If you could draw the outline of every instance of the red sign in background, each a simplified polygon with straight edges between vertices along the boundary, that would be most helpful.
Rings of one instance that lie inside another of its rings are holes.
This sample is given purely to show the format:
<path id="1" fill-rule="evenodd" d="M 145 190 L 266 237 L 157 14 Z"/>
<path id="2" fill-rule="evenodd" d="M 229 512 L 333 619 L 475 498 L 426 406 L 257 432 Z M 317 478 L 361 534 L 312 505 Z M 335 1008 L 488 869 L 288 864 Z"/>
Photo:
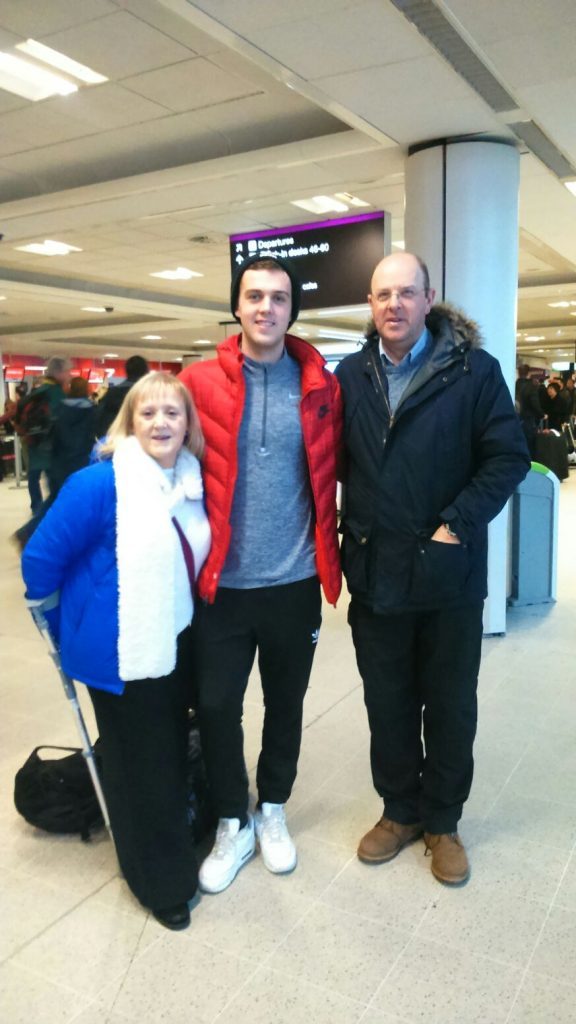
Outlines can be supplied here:
<path id="1" fill-rule="evenodd" d="M 107 379 L 111 377 L 125 377 L 124 360 L 120 359 L 71 357 L 70 361 L 72 365 L 72 376 L 81 376 L 87 379 L 92 386 L 97 387 Z M 21 381 L 24 377 L 29 378 L 42 376 L 47 362 L 40 357 L 28 355 L 5 354 L 3 363 L 4 379 L 9 382 Z M 181 363 L 155 360 L 148 360 L 150 370 L 162 370 L 176 374 L 182 369 Z"/>

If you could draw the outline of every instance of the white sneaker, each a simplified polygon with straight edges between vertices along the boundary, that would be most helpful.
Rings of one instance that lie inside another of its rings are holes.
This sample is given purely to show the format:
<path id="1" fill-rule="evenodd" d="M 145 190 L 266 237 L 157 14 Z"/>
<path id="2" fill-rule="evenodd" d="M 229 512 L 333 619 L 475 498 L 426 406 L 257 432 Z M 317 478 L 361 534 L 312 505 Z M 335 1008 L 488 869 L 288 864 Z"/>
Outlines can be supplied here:
<path id="1" fill-rule="evenodd" d="M 263 802 L 260 810 L 256 810 L 255 823 L 256 833 L 264 863 L 268 870 L 274 873 L 288 873 L 296 867 L 297 861 L 297 854 L 295 845 L 288 831 L 285 819 L 284 805 Z"/>
<path id="2" fill-rule="evenodd" d="M 254 820 L 249 814 L 247 824 L 243 829 L 239 828 L 239 818 L 220 818 L 218 825 L 214 845 L 210 854 L 202 863 L 199 873 L 199 885 L 202 890 L 209 893 L 219 893 L 229 886 L 242 866 L 251 858 L 255 851 Z"/>

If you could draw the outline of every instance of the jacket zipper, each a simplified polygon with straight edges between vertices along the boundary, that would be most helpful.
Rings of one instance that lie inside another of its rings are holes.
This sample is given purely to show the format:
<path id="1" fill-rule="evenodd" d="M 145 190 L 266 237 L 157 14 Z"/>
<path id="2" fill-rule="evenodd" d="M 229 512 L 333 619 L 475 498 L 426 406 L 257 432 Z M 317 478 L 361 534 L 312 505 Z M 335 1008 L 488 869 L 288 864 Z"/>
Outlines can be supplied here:
<path id="1" fill-rule="evenodd" d="M 383 448 L 386 445 L 390 430 L 395 422 L 395 417 L 391 409 L 388 397 L 381 374 L 381 369 L 375 358 L 372 363 L 375 373 L 379 389 L 385 404 L 388 415 L 388 425 L 382 439 Z"/>
<path id="2" fill-rule="evenodd" d="M 266 365 L 263 365 L 263 371 L 264 375 L 263 400 L 262 428 L 261 435 L 260 454 L 268 454 L 266 444 L 267 418 L 268 392 L 268 374 Z"/>

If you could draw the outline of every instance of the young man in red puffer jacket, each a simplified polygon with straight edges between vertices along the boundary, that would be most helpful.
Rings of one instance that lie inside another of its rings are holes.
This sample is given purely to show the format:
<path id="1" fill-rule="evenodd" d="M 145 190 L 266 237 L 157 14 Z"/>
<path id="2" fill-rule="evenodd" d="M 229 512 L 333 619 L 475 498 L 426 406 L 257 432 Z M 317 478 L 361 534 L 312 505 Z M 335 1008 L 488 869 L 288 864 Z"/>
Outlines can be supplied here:
<path id="1" fill-rule="evenodd" d="M 315 347 L 286 332 L 299 314 L 300 283 L 292 267 L 283 259 L 257 255 L 242 263 L 232 283 L 231 307 L 243 330 L 217 346 L 217 358 L 187 367 L 180 376 L 194 397 L 207 443 L 203 465 L 206 505 L 212 532 L 212 548 L 197 583 L 203 601 L 195 619 L 199 716 L 211 789 L 219 821 L 214 848 L 201 867 L 199 884 L 208 893 L 225 890 L 254 851 L 257 837 L 266 868 L 277 874 L 294 869 L 298 856 L 286 825 L 284 809 L 295 781 L 301 738 L 303 705 L 321 622 L 321 585 L 328 601 L 335 605 L 342 586 L 336 524 L 336 460 L 341 438 L 341 406 L 339 386 Z M 257 650 L 264 700 L 264 722 L 257 776 L 258 803 L 254 820 L 248 811 L 248 781 L 243 753 L 242 702 Z"/>

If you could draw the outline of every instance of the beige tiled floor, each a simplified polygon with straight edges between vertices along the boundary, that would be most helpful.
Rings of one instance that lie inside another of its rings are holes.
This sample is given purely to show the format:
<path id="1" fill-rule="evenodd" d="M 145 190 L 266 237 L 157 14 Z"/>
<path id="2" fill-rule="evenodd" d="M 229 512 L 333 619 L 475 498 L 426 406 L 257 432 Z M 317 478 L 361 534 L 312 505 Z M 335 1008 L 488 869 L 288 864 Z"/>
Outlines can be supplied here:
<path id="1" fill-rule="evenodd" d="M 309 696 L 300 773 L 288 811 L 301 860 L 291 877 L 271 877 L 255 857 L 225 894 L 195 899 L 191 929 L 179 935 L 165 931 L 139 907 L 118 875 L 111 843 L 103 836 L 88 844 L 35 832 L 16 815 L 12 805 L 13 775 L 33 746 L 42 743 L 76 743 L 75 729 L 57 678 L 23 605 L 17 555 L 5 540 L 0 541 L 1 646 L 0 791 L 0 1019 L 3 1024 L 203 1024 L 247 1020 L 254 1024 L 477 1024 L 566 1024 L 576 1021 L 576 675 L 575 670 L 576 572 L 573 537 L 576 508 L 576 473 L 561 487 L 559 604 L 510 611 L 508 637 L 485 640 L 481 678 L 476 780 L 461 829 L 470 851 L 474 874 L 466 889 L 450 891 L 435 883 L 419 842 L 388 866 L 370 869 L 355 859 L 356 840 L 380 813 L 368 769 L 368 734 L 362 696 L 345 618 L 345 601 L 337 611 L 327 608 Z M 0 484 L 0 538 L 6 538 L 25 516 L 26 492 Z M 252 680 L 246 705 L 246 742 L 252 776 L 262 717 L 257 680 Z"/>

